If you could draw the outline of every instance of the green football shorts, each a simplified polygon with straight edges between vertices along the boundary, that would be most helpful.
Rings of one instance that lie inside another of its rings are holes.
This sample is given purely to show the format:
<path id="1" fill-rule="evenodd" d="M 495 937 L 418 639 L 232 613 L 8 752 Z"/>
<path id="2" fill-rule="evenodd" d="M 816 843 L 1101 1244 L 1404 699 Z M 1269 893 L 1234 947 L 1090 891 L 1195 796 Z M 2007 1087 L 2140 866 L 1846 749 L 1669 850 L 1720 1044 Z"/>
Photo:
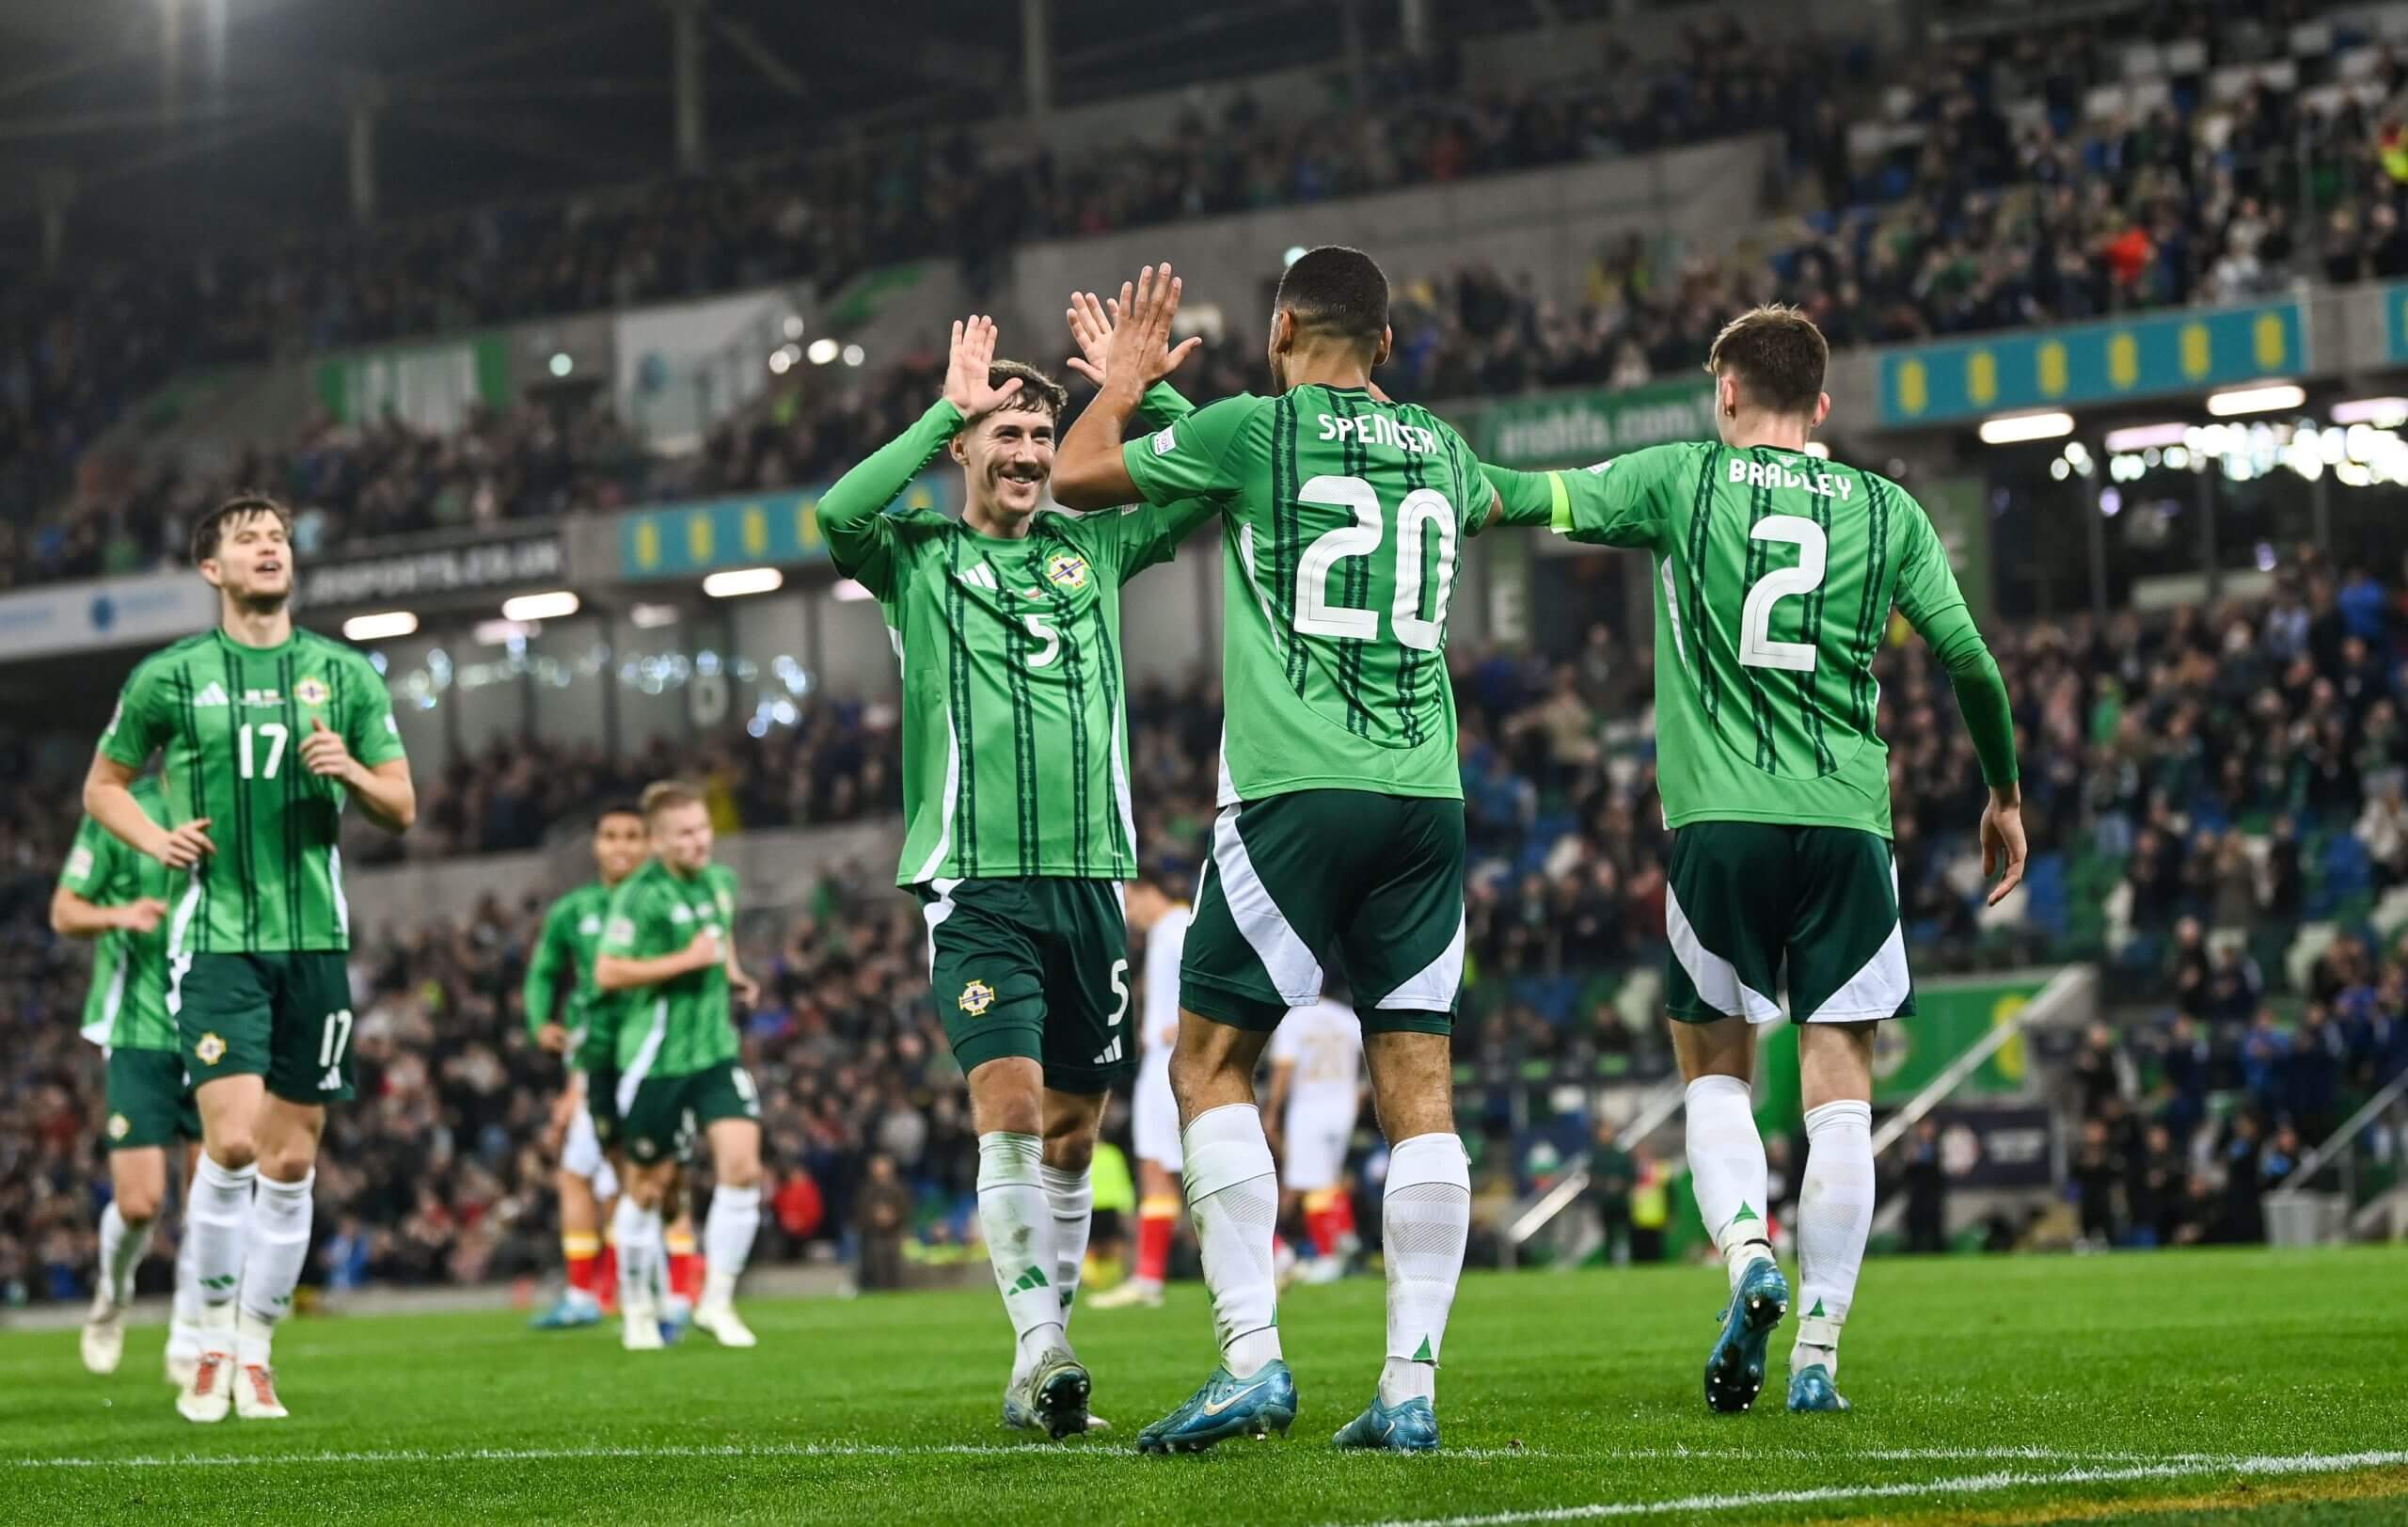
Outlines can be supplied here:
<path id="1" fill-rule="evenodd" d="M 1858 829 L 1735 821 L 1692 822 L 1675 832 L 1671 854 L 1666 915 L 1671 947 L 1666 1003 L 1673 1019 L 1704 1023 L 1735 1015 L 1761 1024 L 1782 1016 L 1776 995 L 1785 970 L 1791 1011 L 1804 1022 L 1862 1022 L 1914 1013 L 1890 843 L 1878 835 Z"/>
<path id="2" fill-rule="evenodd" d="M 631 1161 L 646 1165 L 682 1156 L 697 1135 L 718 1121 L 732 1119 L 760 1120 L 760 1109 L 756 1086 L 740 1063 L 729 1059 L 685 1075 L 621 1077 L 616 1090 L 621 1107 L 620 1133 Z"/>
<path id="3" fill-rule="evenodd" d="M 1124 888 L 1119 882 L 1060 876 L 936 881 L 915 887 L 930 931 L 932 996 L 956 1058 L 966 1075 L 994 1058 L 1023 1058 L 1039 1061 L 1046 1089 L 1083 1095 L 1102 1094 L 1133 1071 L 1134 1046 L 1125 1027 L 1129 997 Z"/>
<path id="4" fill-rule="evenodd" d="M 1395 1031 L 1450 1033 L 1464 967 L 1465 835 L 1462 801 L 1313 788 L 1222 808 L 1184 947 L 1180 1000 L 1186 1010 L 1238 1027 L 1264 1032 L 1323 994 L 1323 960 L 1337 953 L 1366 1033 Z"/>
<path id="5" fill-rule="evenodd" d="M 168 1010 L 179 1025 L 184 1068 L 195 1089 L 223 1075 L 263 1075 L 268 1091 L 290 1102 L 315 1105 L 353 1096 L 351 1039 L 354 1021 L 346 954 L 335 950 L 259 953 L 197 953 L 171 963 Z"/>
<path id="6" fill-rule="evenodd" d="M 104 1137 L 108 1151 L 167 1147 L 179 1139 L 201 1139 L 198 1113 L 190 1089 L 185 1082 L 183 1058 L 177 1051 L 121 1047 L 109 1049 L 106 1061 Z"/>

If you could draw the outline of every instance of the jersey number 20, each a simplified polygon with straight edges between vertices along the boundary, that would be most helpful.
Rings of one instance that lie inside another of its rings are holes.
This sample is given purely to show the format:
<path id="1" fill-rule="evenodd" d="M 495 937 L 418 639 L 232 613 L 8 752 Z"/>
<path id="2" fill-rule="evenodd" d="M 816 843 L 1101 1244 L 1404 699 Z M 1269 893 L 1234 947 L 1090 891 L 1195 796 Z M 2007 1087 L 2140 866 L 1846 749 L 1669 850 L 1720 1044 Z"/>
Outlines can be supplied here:
<path id="1" fill-rule="evenodd" d="M 1812 673 L 1817 664 L 1817 649 L 1812 643 L 1771 640 L 1769 630 L 1773 605 L 1785 596 L 1809 595 L 1822 586 L 1827 571 L 1827 535 L 1817 521 L 1798 516 L 1774 515 L 1756 521 L 1751 532 L 1751 539 L 1793 543 L 1799 549 L 1798 565 L 1767 572 L 1749 590 L 1742 609 L 1739 657 L 1742 665 Z"/>
<path id="2" fill-rule="evenodd" d="M 1292 628 L 1297 633 L 1356 641 L 1378 640 L 1380 612 L 1329 603 L 1328 582 L 1338 562 L 1375 554 L 1385 538 L 1386 520 L 1374 487 L 1359 476 L 1323 475 L 1307 480 L 1298 491 L 1299 501 L 1351 510 L 1355 523 L 1326 532 L 1306 548 L 1300 562 Z M 1396 510 L 1395 594 L 1389 620 L 1397 642 L 1418 651 L 1436 651 L 1443 641 L 1456 558 L 1456 512 L 1446 498 L 1432 488 L 1408 491 Z M 1437 536 L 1437 588 L 1433 614 L 1421 617 L 1425 538 L 1434 529 Z"/>

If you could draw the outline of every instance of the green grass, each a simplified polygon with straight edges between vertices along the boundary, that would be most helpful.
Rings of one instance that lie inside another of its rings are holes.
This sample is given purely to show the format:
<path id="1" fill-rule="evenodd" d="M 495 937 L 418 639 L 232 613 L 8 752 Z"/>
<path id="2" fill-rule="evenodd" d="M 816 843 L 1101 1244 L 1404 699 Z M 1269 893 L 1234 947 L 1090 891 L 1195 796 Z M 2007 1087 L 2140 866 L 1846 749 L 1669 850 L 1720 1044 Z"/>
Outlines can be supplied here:
<path id="1" fill-rule="evenodd" d="M 1719 1418 L 1703 1410 L 1699 1376 L 1720 1292 L 1719 1275 L 1698 1267 L 1469 1278 L 1456 1306 L 1438 1397 L 1449 1453 L 1431 1459 L 1333 1455 L 1324 1440 L 1368 1399 L 1383 1336 L 1379 1281 L 1295 1290 L 1283 1300 L 1282 1331 L 1305 1404 L 1293 1437 L 1164 1460 L 1133 1455 L 1133 1431 L 1183 1398 L 1213 1360 L 1202 1291 L 1181 1287 L 1164 1311 L 1082 1312 L 1072 1326 L 1113 1440 L 1023 1445 L 995 1425 L 1009 1339 L 990 1291 L 747 1305 L 761 1348 L 724 1352 L 699 1337 L 659 1355 L 622 1355 L 612 1328 L 539 1336 L 510 1314 L 300 1320 L 285 1330 L 277 1354 L 291 1421 L 196 1428 L 179 1420 L 157 1370 L 158 1328 L 134 1331 L 122 1372 L 103 1381 L 80 1371 L 73 1332 L 0 1336 L 0 1519 L 516 1520 L 1172 1521 L 1352 1523 L 1604 1507 L 1652 1520 L 2226 1520 L 2244 1507 L 2262 1519 L 2368 1523 L 2408 1519 L 2408 1327 L 2400 1317 L 2408 1250 L 1876 1261 L 1867 1269 L 1844 1354 L 1850 1416 L 1791 1418 L 1780 1409 L 1789 1328 L 1775 1335 L 1776 1376 L 1756 1413 Z M 2251 1456 L 2310 1460 L 2284 1473 L 2238 1462 Z M 2333 1455 L 2390 1454 L 2335 1468 Z"/>

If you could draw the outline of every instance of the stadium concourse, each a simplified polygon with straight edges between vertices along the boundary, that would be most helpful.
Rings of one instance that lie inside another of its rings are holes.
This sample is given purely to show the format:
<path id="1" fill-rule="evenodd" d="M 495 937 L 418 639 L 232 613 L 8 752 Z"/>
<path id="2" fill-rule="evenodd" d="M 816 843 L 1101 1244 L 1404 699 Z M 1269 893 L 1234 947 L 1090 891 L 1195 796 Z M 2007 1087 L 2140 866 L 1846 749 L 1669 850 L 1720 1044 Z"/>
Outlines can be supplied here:
<path id="1" fill-rule="evenodd" d="M 2306 556 L 2267 599 L 2147 621 L 2036 623 L 1999 631 L 1995 646 L 2038 765 L 2027 782 L 2035 866 L 2027 894 L 1988 915 L 1978 910 L 1967 802 L 1980 781 L 1919 645 L 1884 657 L 1901 887 L 1919 971 L 2103 957 L 2136 1026 L 2094 1032 L 2067 1074 L 2084 1133 L 2075 1170 L 2084 1236 L 2129 1245 L 2263 1240 L 2262 1195 L 2354 1104 L 2408 1069 L 2408 948 L 2362 931 L 2320 952 L 2296 990 L 2286 971 L 2289 932 L 2305 917 L 2364 929 L 2376 894 L 2408 883 L 2408 596 L 2359 568 L 2339 575 Z M 1649 692 L 1649 660 L 1597 630 L 1576 662 L 1554 666 L 1509 650 L 1454 653 L 1472 862 L 1465 1058 L 1592 1073 L 1600 1056 L 1649 1076 L 1670 1065 L 1660 1027 L 1628 1022 L 1612 999 L 1624 978 L 1661 961 L 1663 884 L 1649 736 L 1628 724 Z M 543 1134 L 556 1064 L 527 1043 L 515 994 L 539 908 L 486 900 L 465 915 L 390 933 L 355 954 L 365 1107 L 336 1114 L 313 1278 L 334 1284 L 459 1282 L 546 1274 L 556 1263 Z M 854 867 L 755 942 L 768 998 L 746 1028 L 747 1060 L 763 1083 L 772 1182 L 763 1262 L 853 1253 L 855 1192 L 870 1154 L 893 1156 L 912 1194 L 914 1234 L 929 1249 L 960 1244 L 975 1155 L 960 1081 L 927 1009 L 921 923 L 873 867 Z M 93 1207 L 104 1187 L 98 1068 L 74 1031 L 82 962 L 40 924 L 72 780 L 12 768 L 0 844 L 8 864 L 5 1032 L 17 1056 L 0 1107 L 0 1289 L 12 1301 L 87 1297 Z M 411 852 L 448 856 L 531 848 L 657 776 L 693 774 L 725 830 L 850 822 L 894 811 L 893 735 L 840 698 L 766 738 L 697 756 L 573 756 L 537 742 L 498 748 L 429 783 Z M 1133 696 L 1133 759 L 1141 843 L 1173 878 L 1192 882 L 1209 826 L 1217 692 L 1156 690 Z M 1497 1119 L 1468 1121 L 1485 1192 L 1518 1193 L 1551 1168 L 1553 1147 Z M 425 1140 L 454 1170 L 422 1171 Z"/>

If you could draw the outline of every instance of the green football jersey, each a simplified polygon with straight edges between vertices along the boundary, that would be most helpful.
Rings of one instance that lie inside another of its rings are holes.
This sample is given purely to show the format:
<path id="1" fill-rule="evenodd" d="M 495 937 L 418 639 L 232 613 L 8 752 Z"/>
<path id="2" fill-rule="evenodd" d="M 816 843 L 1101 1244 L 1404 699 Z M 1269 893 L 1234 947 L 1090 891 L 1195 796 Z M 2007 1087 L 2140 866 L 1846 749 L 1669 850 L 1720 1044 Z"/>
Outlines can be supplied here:
<path id="1" fill-rule="evenodd" d="M 1306 385 L 1275 397 L 1242 395 L 1212 404 L 1123 449 L 1129 473 L 1148 500 L 1159 503 L 1195 496 L 1222 508 L 1225 558 L 1225 713 L 1220 804 L 1313 788 L 1348 788 L 1407 796 L 1461 799 L 1454 700 L 1445 660 L 1449 601 L 1465 535 L 1478 530 L 1495 500 L 1471 450 L 1452 429 L 1419 406 L 1374 401 L 1366 390 Z"/>
<path id="2" fill-rule="evenodd" d="M 1215 509 L 1204 502 L 1084 515 L 1040 510 L 1022 539 L 992 538 L 931 509 L 885 510 L 961 428 L 960 413 L 940 399 L 911 429 L 854 469 L 822 497 L 816 514 L 837 566 L 879 598 L 903 674 L 903 790 L 907 832 L 896 882 L 909 886 L 941 879 L 1039 876 L 1131 879 L 1138 867 L 1125 723 L 1119 590 L 1128 578 L 1164 561 Z M 1154 418 L 1175 417 L 1187 406 L 1174 391 L 1157 388 L 1147 402 Z"/>
<path id="3" fill-rule="evenodd" d="M 89 1042 L 117 1049 L 177 1050 L 178 1028 L 167 1011 L 166 923 L 147 933 L 122 929 L 109 931 L 95 941 L 91 988 L 83 1010 L 81 1032 Z M 118 906 L 147 897 L 166 901 L 172 896 L 171 872 L 159 861 L 126 845 L 88 816 L 82 819 L 57 884 L 97 906 Z M 157 778 L 146 776 L 134 784 L 131 794 L 153 821 L 165 825 L 169 818 Z"/>
<path id="4" fill-rule="evenodd" d="M 318 721 L 341 736 L 354 758 L 371 768 L 404 756 L 384 679 L 356 648 L 302 630 L 274 648 L 244 647 L 214 628 L 157 652 L 135 668 L 99 748 L 105 756 L 137 770 L 161 750 L 169 824 L 206 818 L 215 851 L 190 873 L 169 917 L 169 959 L 195 952 L 343 951 L 349 947 L 349 914 L 342 888 L 338 826 L 349 792 L 335 781 L 313 775 L 301 763 L 301 745 Z"/>
<path id="5" fill-rule="evenodd" d="M 613 889 L 597 881 L 573 890 L 557 899 L 547 913 L 528 961 L 522 991 L 523 1009 L 531 1033 L 556 1020 L 569 1031 L 568 1063 L 575 1070 L 588 1070 L 610 1064 L 615 1054 L 617 994 L 601 992 L 594 983 L 594 958 L 600 946 L 612 898 Z"/>
<path id="6" fill-rule="evenodd" d="M 1892 829 L 1887 748 L 1876 730 L 1879 691 L 1872 668 L 1893 606 L 1929 642 L 1967 696 L 1963 674 L 1987 669 L 1982 695 L 1995 706 L 1964 702 L 1987 778 L 1999 785 L 2015 778 L 2012 724 L 1996 673 L 1959 591 L 1945 550 L 1924 510 L 1894 483 L 1858 469 L 1783 449 L 1681 443 L 1647 448 L 1582 471 L 1536 474 L 1491 470 L 1511 521 L 1546 522 L 1574 540 L 1652 550 L 1655 565 L 1657 779 L 1669 828 L 1702 819 L 1853 827 L 1888 836 Z"/>
<path id="7" fill-rule="evenodd" d="M 681 1076 L 736 1058 L 739 1048 L 732 1019 L 730 987 L 723 961 L 657 984 L 624 990 L 616 1023 L 616 1064 L 623 1076 Z M 713 864 L 691 877 L 678 874 L 657 859 L 649 860 L 612 893 L 597 954 L 647 960 L 682 951 L 704 928 L 717 931 L 724 952 L 735 935 L 736 884 L 733 872 Z"/>

